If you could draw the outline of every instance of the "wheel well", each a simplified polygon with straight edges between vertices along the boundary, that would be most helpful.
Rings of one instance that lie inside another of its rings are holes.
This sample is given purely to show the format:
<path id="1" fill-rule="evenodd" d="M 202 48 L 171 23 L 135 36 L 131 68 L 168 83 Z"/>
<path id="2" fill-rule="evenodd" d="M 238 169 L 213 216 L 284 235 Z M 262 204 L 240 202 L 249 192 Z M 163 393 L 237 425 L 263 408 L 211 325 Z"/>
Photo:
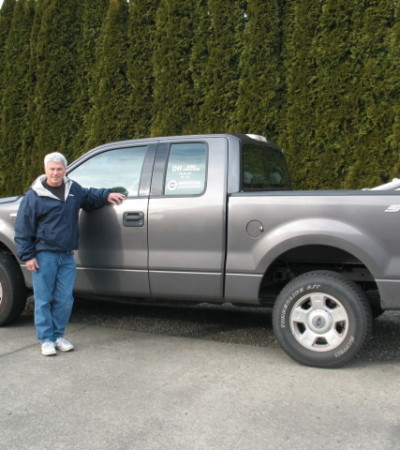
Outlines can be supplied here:
<path id="1" fill-rule="evenodd" d="M 20 269 L 22 274 L 22 271 L 20 267 L 20 263 L 14 253 L 2 242 L 0 242 L 0 253 L 4 253 L 11 256 L 17 263 L 19 268 Z"/>
<path id="2" fill-rule="evenodd" d="M 2 242 L 0 242 L 0 252 L 6 253 L 10 255 L 11 255 L 15 256 L 14 255 L 10 249 Z"/>
<path id="3" fill-rule="evenodd" d="M 269 267 L 263 277 L 260 289 L 259 297 L 262 304 L 272 304 L 280 290 L 292 279 L 304 273 L 314 270 L 332 270 L 358 283 L 367 296 L 371 304 L 379 303 L 378 289 L 373 276 L 366 266 L 357 258 L 353 255 L 343 250 L 329 246 L 319 245 L 308 245 L 295 248 L 288 251 L 279 256 Z"/>
<path id="4" fill-rule="evenodd" d="M 33 289 L 26 284 L 26 280 L 24 278 L 23 272 L 21 268 L 20 262 L 17 258 L 15 254 L 11 251 L 9 247 L 8 247 L 2 242 L 0 242 L 0 253 L 4 253 L 8 255 L 14 259 L 16 263 L 17 263 L 16 268 L 20 273 L 21 279 L 24 280 L 23 283 L 26 290 L 28 294 L 31 293 L 32 290 Z"/>

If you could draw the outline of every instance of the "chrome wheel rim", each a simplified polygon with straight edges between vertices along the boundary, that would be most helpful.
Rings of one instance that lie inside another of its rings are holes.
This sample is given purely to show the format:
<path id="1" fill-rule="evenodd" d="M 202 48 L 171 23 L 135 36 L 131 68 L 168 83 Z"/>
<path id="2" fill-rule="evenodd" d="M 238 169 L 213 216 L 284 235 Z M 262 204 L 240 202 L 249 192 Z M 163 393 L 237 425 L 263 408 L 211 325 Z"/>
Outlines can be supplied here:
<path id="1" fill-rule="evenodd" d="M 349 318 L 346 310 L 341 302 L 336 298 L 325 293 L 318 292 L 314 292 L 303 296 L 296 302 L 289 316 L 291 332 L 298 343 L 303 347 L 309 350 L 321 352 L 327 352 L 335 349 L 343 343 L 347 336 L 349 327 Z"/>

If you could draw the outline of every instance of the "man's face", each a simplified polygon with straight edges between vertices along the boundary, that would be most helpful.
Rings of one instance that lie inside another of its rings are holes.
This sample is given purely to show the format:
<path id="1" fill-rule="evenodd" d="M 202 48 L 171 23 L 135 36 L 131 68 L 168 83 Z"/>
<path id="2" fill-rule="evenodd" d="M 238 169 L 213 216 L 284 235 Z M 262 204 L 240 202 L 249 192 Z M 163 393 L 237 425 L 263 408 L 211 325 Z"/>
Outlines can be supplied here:
<path id="1" fill-rule="evenodd" d="M 61 185 L 66 171 L 66 167 L 61 163 L 49 162 L 45 168 L 45 173 L 47 176 L 47 180 L 46 180 L 49 186 L 56 187 Z"/>

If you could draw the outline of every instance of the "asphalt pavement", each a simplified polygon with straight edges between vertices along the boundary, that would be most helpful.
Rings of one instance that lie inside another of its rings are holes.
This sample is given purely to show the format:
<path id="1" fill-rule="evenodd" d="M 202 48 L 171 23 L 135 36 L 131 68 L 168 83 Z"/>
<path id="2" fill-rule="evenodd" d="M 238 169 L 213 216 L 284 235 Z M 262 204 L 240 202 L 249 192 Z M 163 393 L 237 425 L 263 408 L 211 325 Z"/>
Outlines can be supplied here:
<path id="1" fill-rule="evenodd" d="M 0 328 L 0 449 L 16 449 L 235 449 L 400 449 L 400 368 L 399 359 L 371 361 L 361 357 L 342 369 L 330 370 L 304 367 L 292 361 L 278 348 L 225 342 L 96 325 L 76 319 L 69 325 L 67 337 L 77 346 L 73 352 L 61 353 L 54 357 L 43 357 L 34 335 L 32 317 L 27 315 L 11 326 Z M 393 330 L 398 331 L 398 323 L 394 323 Z"/>

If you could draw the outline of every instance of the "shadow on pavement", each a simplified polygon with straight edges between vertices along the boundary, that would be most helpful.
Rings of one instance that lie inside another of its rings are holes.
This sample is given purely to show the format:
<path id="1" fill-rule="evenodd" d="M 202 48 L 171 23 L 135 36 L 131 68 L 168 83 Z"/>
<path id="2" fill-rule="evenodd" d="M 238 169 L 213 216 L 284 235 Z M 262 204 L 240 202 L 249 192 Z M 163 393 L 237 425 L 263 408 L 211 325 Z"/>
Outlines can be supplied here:
<path id="1" fill-rule="evenodd" d="M 142 302 L 128 303 L 117 303 L 77 299 L 70 322 L 95 325 L 104 327 L 175 336 L 273 348 L 279 348 L 272 327 L 272 310 L 263 308 L 237 307 L 230 305 L 214 305 L 204 304 L 196 305 L 186 304 L 182 305 L 150 304 Z M 365 347 L 355 359 L 355 362 L 400 362 L 400 311 L 388 311 L 374 321 L 372 337 Z M 32 299 L 29 299 L 26 309 L 18 323 L 25 323 L 32 320 Z"/>

